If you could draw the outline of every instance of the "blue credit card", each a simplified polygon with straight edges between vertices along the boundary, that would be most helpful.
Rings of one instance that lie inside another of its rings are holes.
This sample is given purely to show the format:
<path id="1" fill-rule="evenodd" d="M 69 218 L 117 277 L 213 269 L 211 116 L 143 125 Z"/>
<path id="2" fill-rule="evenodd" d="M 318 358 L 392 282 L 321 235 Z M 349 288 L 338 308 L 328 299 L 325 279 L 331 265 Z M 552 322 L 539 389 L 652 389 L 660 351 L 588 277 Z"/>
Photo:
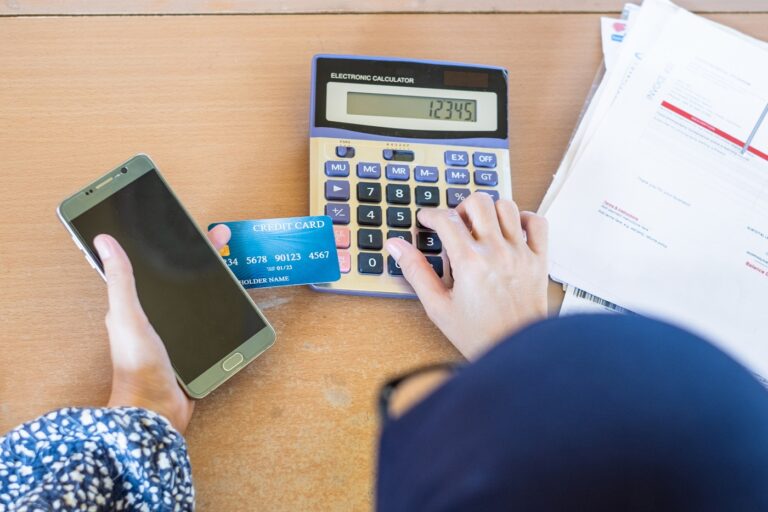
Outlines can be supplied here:
<path id="1" fill-rule="evenodd" d="M 220 252 L 226 263 L 245 288 L 259 288 L 332 282 L 340 279 L 340 272 L 331 218 L 327 216 L 309 216 L 275 219 L 238 221 L 214 223 L 209 225 L 209 230 L 219 224 L 225 224 L 231 229 L 231 240 Z"/>

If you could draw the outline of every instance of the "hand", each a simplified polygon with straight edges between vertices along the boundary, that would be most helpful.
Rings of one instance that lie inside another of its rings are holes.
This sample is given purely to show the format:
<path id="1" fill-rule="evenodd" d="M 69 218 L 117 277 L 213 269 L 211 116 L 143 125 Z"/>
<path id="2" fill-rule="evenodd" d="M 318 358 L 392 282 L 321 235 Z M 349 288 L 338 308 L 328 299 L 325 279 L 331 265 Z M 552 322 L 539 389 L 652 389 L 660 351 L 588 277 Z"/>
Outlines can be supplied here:
<path id="1" fill-rule="evenodd" d="M 397 237 L 387 240 L 385 248 L 397 262 L 422 303 L 428 316 L 466 358 L 476 358 L 505 336 L 531 322 L 545 317 L 547 312 L 547 245 L 548 227 L 546 219 L 530 212 L 520 213 L 515 203 L 507 200 L 494 201 L 487 193 L 473 193 L 454 210 L 438 209 L 422 209 L 417 216 L 421 224 L 436 231 L 441 240 L 452 270 L 453 284 L 449 287 L 438 277 L 425 258 L 413 245 Z"/>
<path id="2" fill-rule="evenodd" d="M 106 317 L 113 371 L 112 386 L 108 407 L 129 406 L 149 409 L 167 418 L 178 431 L 183 433 L 191 419 L 194 403 L 179 386 L 164 345 L 145 315 L 138 298 L 131 264 L 127 255 L 117 241 L 112 236 L 101 234 L 94 239 L 94 244 L 103 263 L 108 288 L 109 310 Z M 229 228 L 222 224 L 212 229 L 207 235 L 217 249 L 225 245 L 231 236 Z"/>

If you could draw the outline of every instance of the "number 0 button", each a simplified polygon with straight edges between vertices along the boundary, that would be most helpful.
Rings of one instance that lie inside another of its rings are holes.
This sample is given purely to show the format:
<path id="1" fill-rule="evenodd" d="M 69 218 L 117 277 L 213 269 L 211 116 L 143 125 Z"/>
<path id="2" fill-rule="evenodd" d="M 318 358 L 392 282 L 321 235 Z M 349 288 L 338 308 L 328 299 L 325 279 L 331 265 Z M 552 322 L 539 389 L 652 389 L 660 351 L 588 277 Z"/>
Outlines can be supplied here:
<path id="1" fill-rule="evenodd" d="M 361 252 L 358 256 L 358 272 L 361 274 L 383 274 L 383 258 L 382 254 L 375 253 Z"/>

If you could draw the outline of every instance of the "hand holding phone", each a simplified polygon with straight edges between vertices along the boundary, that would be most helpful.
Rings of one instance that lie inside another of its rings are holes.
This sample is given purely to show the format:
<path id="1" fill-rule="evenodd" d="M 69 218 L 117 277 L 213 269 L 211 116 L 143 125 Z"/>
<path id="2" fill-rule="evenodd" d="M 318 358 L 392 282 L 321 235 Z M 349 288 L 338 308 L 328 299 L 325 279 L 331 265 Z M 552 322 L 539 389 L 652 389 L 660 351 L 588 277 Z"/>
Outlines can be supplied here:
<path id="1" fill-rule="evenodd" d="M 231 272 L 204 233 L 196 225 L 152 161 L 145 155 L 137 155 L 62 202 L 58 210 L 60 218 L 91 265 L 107 280 L 106 267 L 93 243 L 99 234 L 106 234 L 119 243 L 110 255 L 112 262 L 129 264 L 133 271 L 127 273 L 131 288 L 120 297 L 138 303 L 130 311 L 142 311 L 137 320 L 148 323 L 162 342 L 179 383 L 189 397 L 203 398 L 274 344 L 275 332 Z M 111 246 L 108 240 L 100 247 L 108 252 Z"/>
<path id="2" fill-rule="evenodd" d="M 111 393 L 108 407 L 128 406 L 149 409 L 167 418 L 182 435 L 191 419 L 194 403 L 179 386 L 165 347 L 144 313 L 137 296 L 132 267 L 128 257 L 117 241 L 109 235 L 99 235 L 93 242 L 103 263 L 108 290 L 109 310 L 106 320 L 109 338 L 113 372 Z M 210 240 L 217 250 L 227 244 L 231 233 L 226 225 L 218 225 L 207 234 Z"/>

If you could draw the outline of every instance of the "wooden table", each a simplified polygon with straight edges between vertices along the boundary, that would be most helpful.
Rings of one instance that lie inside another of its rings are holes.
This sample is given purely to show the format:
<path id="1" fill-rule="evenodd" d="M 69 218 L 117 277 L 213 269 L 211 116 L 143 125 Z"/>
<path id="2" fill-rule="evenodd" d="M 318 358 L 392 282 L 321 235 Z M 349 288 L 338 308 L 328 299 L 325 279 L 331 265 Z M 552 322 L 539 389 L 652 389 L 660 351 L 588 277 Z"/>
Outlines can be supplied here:
<path id="1" fill-rule="evenodd" d="M 0 432 L 48 410 L 65 405 L 105 404 L 110 381 L 109 358 L 103 318 L 106 308 L 104 284 L 83 260 L 53 213 L 59 201 L 92 178 L 135 153 L 146 152 L 154 158 L 201 226 L 212 221 L 306 215 L 310 57 L 318 52 L 401 56 L 503 65 L 510 70 L 510 146 L 515 196 L 523 209 L 536 209 L 564 150 L 601 58 L 597 14 L 519 14 L 397 14 L 0 18 L 0 340 Z M 254 291 L 253 296 L 279 332 L 276 346 L 198 406 L 188 436 L 201 510 L 364 510 L 371 507 L 377 428 L 374 401 L 381 380 L 420 364 L 459 357 L 427 319 L 417 302 L 316 294 L 305 288 Z M 768 38 L 768 14 L 715 14 L 712 18 L 764 39 Z M 559 298 L 553 286 L 553 308 Z"/>

